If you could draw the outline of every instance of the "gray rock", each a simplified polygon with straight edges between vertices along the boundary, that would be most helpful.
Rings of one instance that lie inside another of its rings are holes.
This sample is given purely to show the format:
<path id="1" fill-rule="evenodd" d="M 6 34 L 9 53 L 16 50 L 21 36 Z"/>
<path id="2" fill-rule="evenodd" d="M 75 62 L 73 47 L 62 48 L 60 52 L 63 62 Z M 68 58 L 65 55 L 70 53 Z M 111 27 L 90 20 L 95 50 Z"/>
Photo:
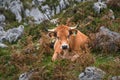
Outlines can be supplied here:
<path id="1" fill-rule="evenodd" d="M 29 80 L 32 75 L 34 71 L 32 70 L 24 73 L 23 73 L 19 76 L 19 80 Z"/>
<path id="2" fill-rule="evenodd" d="M 50 22 L 54 24 L 58 24 L 58 18 L 50 20 Z"/>
<path id="3" fill-rule="evenodd" d="M 5 19 L 6 19 L 4 15 L 2 14 L 0 14 L 0 26 L 4 27 L 5 25 Z"/>
<path id="4" fill-rule="evenodd" d="M 0 7 L 2 6 L 4 8 L 8 10 L 8 9 L 16 16 L 16 20 L 19 22 L 23 21 L 22 20 L 22 19 L 31 19 L 32 17 L 32 20 L 28 20 L 28 22 L 33 22 L 37 24 L 38 24 L 44 21 L 45 20 L 50 20 L 52 16 L 55 16 L 53 15 L 58 14 L 64 9 L 68 6 L 73 5 L 77 2 L 91 1 L 89 0 L 57 0 L 60 2 L 54 3 L 51 5 L 43 4 L 43 3 L 48 1 L 46 0 L 32 0 L 32 2 L 29 1 L 23 2 L 29 6 L 29 10 L 28 8 L 24 9 L 23 8 L 22 0 L 21 1 L 19 0 L 0 0 Z M 24 13 L 25 13 L 26 16 L 25 17 L 25 18 L 23 18 L 22 18 L 21 14 Z M 38 7 L 41 8 L 39 11 Z M 31 18 L 26 18 L 26 17 L 29 17 Z"/>
<path id="5" fill-rule="evenodd" d="M 31 10 L 27 10 L 26 13 L 26 15 L 33 18 L 34 23 L 38 24 L 47 19 L 44 15 L 37 7 L 33 7 Z"/>
<path id="6" fill-rule="evenodd" d="M 60 5 L 60 9 L 64 9 L 66 6 L 65 2 L 63 1 L 65 0 L 60 0 L 59 5 Z"/>
<path id="7" fill-rule="evenodd" d="M 19 80 L 29 80 L 29 77 L 26 71 L 25 73 L 23 73 L 19 76 Z"/>
<path id="8" fill-rule="evenodd" d="M 7 47 L 7 45 L 3 44 L 3 41 L 6 40 L 10 42 L 11 44 L 11 42 L 15 42 L 19 37 L 21 37 L 22 34 L 24 30 L 24 27 L 25 26 L 21 25 L 17 28 L 10 29 L 6 31 L 4 31 L 3 27 L 0 26 L 0 47 L 3 48 Z"/>
<path id="9" fill-rule="evenodd" d="M 60 7 L 59 4 L 56 8 L 56 14 L 60 13 Z"/>
<path id="10" fill-rule="evenodd" d="M 45 0 L 33 0 L 32 2 L 32 6 L 33 5 L 41 6 L 43 2 L 47 1 Z"/>
<path id="11" fill-rule="evenodd" d="M 76 0 L 77 2 L 81 2 L 83 0 Z"/>
<path id="12" fill-rule="evenodd" d="M 0 14 L 0 23 L 5 21 L 5 16 L 2 14 Z"/>
<path id="13" fill-rule="evenodd" d="M 98 0 L 98 2 L 102 2 L 102 0 Z"/>
<path id="14" fill-rule="evenodd" d="M 9 7 L 10 10 L 14 15 L 15 13 L 16 19 L 19 23 L 20 22 L 22 21 L 22 16 L 21 15 L 23 7 L 22 2 L 19 1 L 21 0 L 17 0 L 10 2 Z"/>
<path id="15" fill-rule="evenodd" d="M 100 34 L 97 33 L 97 36 L 102 35 L 110 36 L 108 37 L 113 41 L 117 40 L 115 39 L 120 39 L 120 34 L 116 32 L 111 31 L 107 28 L 103 26 L 101 26 L 99 32 Z"/>
<path id="16" fill-rule="evenodd" d="M 101 26 L 99 30 L 100 31 L 96 33 L 92 36 L 94 37 L 93 40 L 91 35 L 91 38 L 93 42 L 92 44 L 93 44 L 94 49 L 97 48 L 95 49 L 99 49 L 103 51 L 112 52 L 114 51 L 115 52 L 119 50 L 120 48 L 119 49 L 120 43 L 119 45 L 120 41 L 120 33 L 115 32 L 110 30 L 107 28 L 103 26 Z"/>
<path id="17" fill-rule="evenodd" d="M 4 30 L 2 26 L 0 26 L 0 32 L 3 32 Z"/>
<path id="18" fill-rule="evenodd" d="M 2 43 L 0 43 L 0 48 L 4 48 L 8 47 L 8 46 Z"/>
<path id="19" fill-rule="evenodd" d="M 94 67 L 87 67 L 84 72 L 82 72 L 79 76 L 79 80 L 102 80 L 105 74 L 105 72 L 98 68 Z"/>
<path id="20" fill-rule="evenodd" d="M 52 15 L 53 16 L 55 16 L 51 13 L 53 12 L 51 11 L 49 6 L 47 5 L 45 5 L 41 7 L 42 11 L 44 11 L 44 15 L 46 16 L 46 19 L 50 19 Z"/>
<path id="21" fill-rule="evenodd" d="M 19 37 L 21 37 L 22 34 L 24 30 L 24 26 L 22 25 L 21 25 L 17 28 L 9 29 L 6 33 L 6 40 L 8 40 L 11 44 L 11 42 L 15 42 Z"/>
<path id="22" fill-rule="evenodd" d="M 6 37 L 6 33 L 3 28 L 3 27 L 0 26 L 0 42 L 4 42 L 3 41 Z"/>
<path id="23" fill-rule="evenodd" d="M 120 80 L 120 76 L 115 76 L 110 79 L 111 80 Z"/>
<path id="24" fill-rule="evenodd" d="M 6 33 L 5 32 L 3 33 L 0 32 L 0 42 L 3 42 L 6 38 Z"/>
<path id="25" fill-rule="evenodd" d="M 115 18 L 113 10 L 110 9 L 109 12 L 108 16 L 112 19 L 116 19 Z"/>
<path id="26" fill-rule="evenodd" d="M 99 14 L 103 8 L 104 9 L 107 8 L 107 4 L 106 6 L 105 2 L 98 2 L 94 3 L 94 4 L 93 8 L 95 12 Z"/>
<path id="27" fill-rule="evenodd" d="M 116 8 L 120 8 L 120 0 L 106 0 L 106 3 L 112 7 Z"/>
<path id="28" fill-rule="evenodd" d="M 9 2 L 11 1 L 9 0 L 0 0 L 0 7 L 3 8 L 7 9 L 9 7 L 5 5 Z"/>
<path id="29" fill-rule="evenodd" d="M 25 11 L 25 16 L 28 17 L 30 16 L 30 11 L 31 10 L 27 9 Z"/>
<path id="30" fill-rule="evenodd" d="M 59 0 L 59 2 L 57 4 L 55 3 L 56 4 L 52 3 L 55 5 L 50 5 L 52 6 L 45 4 L 43 5 L 41 4 L 47 0 L 32 0 L 32 3 L 28 3 L 35 6 L 34 7 L 32 6 L 31 5 L 31 9 L 25 9 L 25 13 L 26 17 L 31 17 L 29 18 L 33 20 L 29 20 L 29 22 L 33 22 L 37 24 L 38 24 L 44 21 L 45 20 L 50 20 L 52 16 L 55 16 L 53 15 L 58 14 L 64 9 L 68 6 L 72 4 L 70 3 L 73 3 L 77 1 L 77 2 L 86 1 L 90 1 L 88 0 L 71 0 L 73 1 L 69 0 Z M 40 10 L 38 9 L 39 5 L 41 9 Z"/>

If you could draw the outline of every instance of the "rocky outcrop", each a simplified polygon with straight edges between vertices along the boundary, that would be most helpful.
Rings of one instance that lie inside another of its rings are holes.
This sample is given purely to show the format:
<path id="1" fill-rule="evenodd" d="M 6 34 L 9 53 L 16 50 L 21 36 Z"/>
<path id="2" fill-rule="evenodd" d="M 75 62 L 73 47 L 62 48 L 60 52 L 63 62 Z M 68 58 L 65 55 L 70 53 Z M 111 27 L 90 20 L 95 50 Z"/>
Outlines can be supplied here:
<path id="1" fill-rule="evenodd" d="M 115 76 L 110 79 L 111 80 L 120 80 L 120 76 Z"/>
<path id="2" fill-rule="evenodd" d="M 76 2 L 80 2 L 89 1 L 91 0 L 57 0 L 53 2 L 52 0 L 52 2 L 50 1 L 48 5 L 48 2 L 45 0 L 32 0 L 32 2 L 28 1 L 30 2 L 27 1 L 23 3 L 21 2 L 23 1 L 17 0 L 0 0 L 0 7 L 7 9 L 5 10 L 9 10 L 16 16 L 16 20 L 20 23 L 23 19 L 24 18 L 30 17 L 30 20 L 32 17 L 32 21 L 35 21 L 33 22 L 38 24 L 45 20 L 50 20 L 53 15 L 54 17 L 54 15 L 59 13 L 64 9 L 69 6 L 75 4 Z M 24 6 L 27 4 L 29 5 L 29 8 Z M 26 15 L 25 16 L 23 15 L 22 14 L 22 13 Z"/>
<path id="3" fill-rule="evenodd" d="M 1 23 L 5 21 L 5 16 L 2 14 L 0 14 L 0 23 Z"/>
<path id="4" fill-rule="evenodd" d="M 106 3 L 111 7 L 119 8 L 120 10 L 120 0 L 106 0 Z"/>
<path id="5" fill-rule="evenodd" d="M 107 8 L 107 4 L 106 6 L 105 2 L 99 2 L 101 1 L 94 3 L 94 4 L 93 8 L 95 12 L 99 14 L 103 8 L 104 9 Z"/>
<path id="6" fill-rule="evenodd" d="M 2 14 L 0 14 L 0 42 L 3 47 L 2 41 L 3 43 L 4 40 L 8 40 L 11 44 L 11 42 L 15 42 L 22 34 L 24 30 L 24 27 L 25 26 L 21 25 L 17 28 L 10 29 L 6 31 L 4 30 L 5 22 L 5 16 Z"/>
<path id="7" fill-rule="evenodd" d="M 6 34 L 6 38 L 5 39 L 9 41 L 11 44 L 11 42 L 15 42 L 22 34 L 24 30 L 24 26 L 22 25 L 21 25 L 17 28 L 15 28 L 7 30 Z"/>
<path id="8" fill-rule="evenodd" d="M 33 72 L 34 71 L 30 71 L 28 72 L 23 73 L 19 76 L 19 80 L 29 80 Z"/>
<path id="9" fill-rule="evenodd" d="M 19 22 L 23 21 L 22 20 L 22 15 L 21 17 L 23 7 L 22 2 L 20 0 L 16 0 L 9 3 L 9 8 L 12 13 L 16 16 L 16 20 Z"/>
<path id="10" fill-rule="evenodd" d="M 19 36 L 20 38 L 24 31 L 24 27 L 25 26 L 21 25 L 17 28 L 13 28 L 6 31 L 4 31 L 4 28 L 0 26 L 0 47 L 2 47 L 2 48 L 7 46 L 4 44 L 2 43 L 6 40 L 9 41 L 11 43 L 12 42 L 16 42 L 14 41 L 18 40 Z"/>
<path id="11" fill-rule="evenodd" d="M 30 10 L 26 9 L 26 16 L 28 17 L 32 17 L 34 22 L 34 23 L 38 24 L 42 22 L 42 21 L 47 19 L 47 17 L 42 13 L 41 12 L 37 7 L 34 7 Z"/>
<path id="12" fill-rule="evenodd" d="M 8 47 L 8 46 L 0 42 L 0 48 L 4 48 Z"/>
<path id="13" fill-rule="evenodd" d="M 0 26 L 4 27 L 5 25 L 5 19 L 6 19 L 4 15 L 2 14 L 0 14 Z"/>
<path id="14" fill-rule="evenodd" d="M 1 0 L 0 3 L 0 8 L 4 8 L 5 10 L 9 10 L 16 16 L 16 20 L 19 22 L 23 21 L 22 20 L 22 15 L 23 5 L 21 1 L 19 0 Z"/>
<path id="15" fill-rule="evenodd" d="M 45 0 L 34 0 L 30 1 L 18 0 L 0 0 L 0 9 L 3 10 L 8 10 L 5 12 L 11 12 L 15 15 L 16 19 L 16 20 L 19 24 L 24 18 L 24 20 L 28 20 L 28 23 L 33 23 L 33 22 L 37 24 L 38 24 L 44 21 L 45 20 L 50 20 L 51 23 L 57 24 L 57 19 L 55 20 L 51 20 L 51 17 L 55 15 L 56 14 L 60 13 L 61 11 L 69 6 L 75 4 L 73 3 L 87 1 L 89 0 L 57 0 L 51 3 L 49 3 Z M 5 45 L 3 45 L 3 42 L 6 40 L 10 42 L 11 43 L 17 41 L 20 36 L 22 35 L 24 28 L 23 26 L 20 26 L 17 28 L 10 29 L 6 31 L 4 29 L 5 24 L 6 16 L 4 16 L 5 11 L 1 11 L 0 16 L 0 39 L 1 45 L 5 47 Z M 7 18 L 12 16 L 10 16 L 8 14 Z M 26 6 L 27 4 L 27 8 Z"/>
<path id="16" fill-rule="evenodd" d="M 3 27 L 0 26 L 0 42 L 4 42 L 3 41 L 6 37 L 6 33 L 3 28 Z"/>
<path id="17" fill-rule="evenodd" d="M 104 51 L 107 52 L 105 51 L 109 52 L 118 51 L 120 48 L 120 43 L 119 45 L 120 41 L 120 34 L 116 32 L 112 31 L 107 28 L 103 26 L 101 26 L 99 30 L 100 31 L 91 36 L 92 42 L 94 43 L 92 43 L 95 49 L 101 49 L 99 50 Z"/>
<path id="18" fill-rule="evenodd" d="M 111 19 L 113 19 L 114 21 L 115 17 L 113 10 L 110 9 L 108 15 L 110 18 Z"/>
<path id="19" fill-rule="evenodd" d="M 80 74 L 79 76 L 79 80 L 102 80 L 105 75 L 105 72 L 98 68 L 94 67 L 86 67 L 85 71 Z"/>

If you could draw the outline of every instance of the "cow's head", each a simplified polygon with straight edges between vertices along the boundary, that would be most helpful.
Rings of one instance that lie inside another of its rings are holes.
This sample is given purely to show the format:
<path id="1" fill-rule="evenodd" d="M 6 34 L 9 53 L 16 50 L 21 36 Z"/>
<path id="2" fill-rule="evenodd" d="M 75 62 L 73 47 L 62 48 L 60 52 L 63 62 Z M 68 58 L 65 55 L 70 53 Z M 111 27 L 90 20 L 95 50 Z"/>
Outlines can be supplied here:
<path id="1" fill-rule="evenodd" d="M 79 25 L 77 25 L 74 27 L 69 27 L 64 25 L 60 25 L 54 29 L 51 29 L 47 30 L 51 32 L 48 33 L 49 37 L 53 38 L 54 36 L 57 40 L 57 42 L 58 40 L 60 44 L 60 48 L 63 50 L 69 49 L 70 36 L 73 34 L 76 35 L 77 34 L 77 30 L 75 28 Z"/>

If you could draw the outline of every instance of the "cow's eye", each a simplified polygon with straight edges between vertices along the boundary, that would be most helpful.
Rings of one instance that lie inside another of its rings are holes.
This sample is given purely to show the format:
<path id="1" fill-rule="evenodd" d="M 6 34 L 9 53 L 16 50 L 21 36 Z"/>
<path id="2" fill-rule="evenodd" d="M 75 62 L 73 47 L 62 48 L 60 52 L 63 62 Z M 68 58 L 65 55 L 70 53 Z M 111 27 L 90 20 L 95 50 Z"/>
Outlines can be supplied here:
<path id="1" fill-rule="evenodd" d="M 57 39 L 60 39 L 58 36 Z"/>
<path id="2" fill-rule="evenodd" d="M 71 36 L 69 35 L 66 37 L 69 38 Z"/>

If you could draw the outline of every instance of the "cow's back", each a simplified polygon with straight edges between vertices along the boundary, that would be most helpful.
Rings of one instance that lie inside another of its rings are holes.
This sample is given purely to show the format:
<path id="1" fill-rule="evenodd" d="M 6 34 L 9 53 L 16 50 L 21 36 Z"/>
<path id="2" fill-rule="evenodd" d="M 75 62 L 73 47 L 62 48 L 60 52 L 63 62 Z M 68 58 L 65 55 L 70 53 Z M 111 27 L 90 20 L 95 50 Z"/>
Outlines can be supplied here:
<path id="1" fill-rule="evenodd" d="M 85 34 L 82 33 L 78 30 L 77 34 L 75 36 L 74 34 L 70 36 L 70 48 L 73 50 L 80 50 L 80 47 L 84 47 L 87 42 L 88 44 L 89 39 L 88 38 Z"/>

